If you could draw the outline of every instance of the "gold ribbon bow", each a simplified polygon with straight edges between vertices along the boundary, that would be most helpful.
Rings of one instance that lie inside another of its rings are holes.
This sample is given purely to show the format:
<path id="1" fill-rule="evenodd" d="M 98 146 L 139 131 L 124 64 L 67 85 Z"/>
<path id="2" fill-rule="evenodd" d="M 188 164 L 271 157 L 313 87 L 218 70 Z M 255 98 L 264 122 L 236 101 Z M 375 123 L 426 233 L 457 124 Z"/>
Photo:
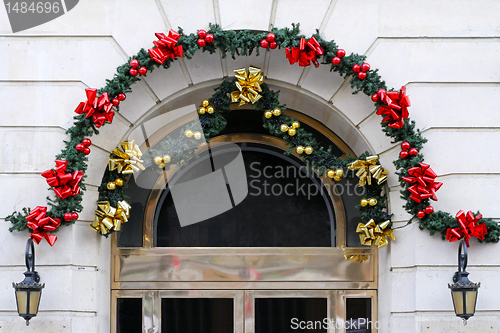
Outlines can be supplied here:
<path id="1" fill-rule="evenodd" d="M 377 184 L 379 185 L 386 181 L 389 172 L 380 165 L 376 165 L 379 156 L 368 156 L 365 161 L 361 160 L 357 160 L 348 164 L 348 169 L 353 170 L 358 170 L 355 176 L 359 177 L 358 187 L 364 186 L 367 182 L 371 186 L 371 177 L 377 180 Z"/>
<path id="2" fill-rule="evenodd" d="M 128 174 L 132 174 L 140 170 L 140 169 L 145 170 L 145 168 L 141 159 L 142 153 L 137 144 L 135 144 L 135 140 L 125 141 L 120 143 L 123 151 L 118 148 L 114 149 L 111 153 L 115 155 L 121 157 L 119 158 L 109 159 L 109 170 L 112 171 L 118 168 L 118 173 Z"/>
<path id="3" fill-rule="evenodd" d="M 387 238 L 394 240 L 396 239 L 393 230 L 389 229 L 385 230 L 391 221 L 388 220 L 380 224 L 376 224 L 374 220 L 372 219 L 365 224 L 359 223 L 356 230 L 357 233 L 360 233 L 360 240 L 362 245 L 371 246 L 378 246 L 379 249 L 386 246 L 390 243 Z"/>
<path id="4" fill-rule="evenodd" d="M 130 211 L 131 207 L 125 200 L 117 202 L 117 208 L 112 207 L 108 201 L 101 201 L 97 202 L 98 210 L 95 211 L 95 218 L 93 222 L 90 226 L 92 229 L 104 235 L 108 234 L 111 229 L 115 231 L 120 231 L 122 224 L 127 222 L 130 215 Z"/>
<path id="5" fill-rule="evenodd" d="M 245 68 L 234 70 L 235 76 L 237 79 L 236 85 L 239 90 L 231 92 L 231 101 L 236 102 L 240 99 L 239 106 L 252 102 L 252 105 L 262 97 L 258 92 L 263 92 L 260 86 L 264 81 L 264 77 L 260 69 L 256 67 L 250 66 L 249 68 L 248 75 Z"/>

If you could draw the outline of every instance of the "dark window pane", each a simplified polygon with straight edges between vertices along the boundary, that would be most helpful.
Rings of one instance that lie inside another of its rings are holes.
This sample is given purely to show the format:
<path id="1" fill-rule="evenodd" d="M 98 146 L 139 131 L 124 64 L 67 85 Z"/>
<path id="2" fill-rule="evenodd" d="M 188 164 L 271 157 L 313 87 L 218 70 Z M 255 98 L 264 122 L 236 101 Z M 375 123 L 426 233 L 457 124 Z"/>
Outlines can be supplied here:
<path id="1" fill-rule="evenodd" d="M 257 144 L 242 144 L 241 149 L 247 177 L 248 195 L 237 205 L 221 214 L 194 224 L 181 227 L 172 194 L 167 189 L 160 200 L 155 221 L 155 246 L 162 247 L 326 247 L 335 246 L 335 227 L 334 212 L 330 197 L 315 174 L 307 173 L 300 160 L 284 155 L 282 151 L 265 145 Z M 195 179 L 204 175 L 200 170 L 204 163 L 217 153 L 212 150 L 211 157 L 206 153 L 179 171 L 179 178 L 171 181 L 173 185 L 184 182 L 184 178 Z M 197 211 L 204 209 L 203 196 L 190 207 Z"/>
<path id="2" fill-rule="evenodd" d="M 301 332 L 314 333 L 322 333 L 327 331 L 327 325 L 324 321 L 327 316 L 327 298 L 255 298 L 255 333 L 297 333 Z M 306 329 L 308 321 L 312 323 L 311 329 Z"/>
<path id="3" fill-rule="evenodd" d="M 143 316 L 142 309 L 142 298 L 117 298 L 117 333 L 133 333 L 142 332 L 142 320 Z"/>
<path id="4" fill-rule="evenodd" d="M 234 328 L 233 307 L 233 298 L 163 298 L 161 301 L 161 320 L 162 332 L 173 333 L 232 333 Z"/>
<path id="5" fill-rule="evenodd" d="M 346 298 L 346 333 L 366 333 L 371 332 L 373 327 L 371 315 L 371 298 Z"/>

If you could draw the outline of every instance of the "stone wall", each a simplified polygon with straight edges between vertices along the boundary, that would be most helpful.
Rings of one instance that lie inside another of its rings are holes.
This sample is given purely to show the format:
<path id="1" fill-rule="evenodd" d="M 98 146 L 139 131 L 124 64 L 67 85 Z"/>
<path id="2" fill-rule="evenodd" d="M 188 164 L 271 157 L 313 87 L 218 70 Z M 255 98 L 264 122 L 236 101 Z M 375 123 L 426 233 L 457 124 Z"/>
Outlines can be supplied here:
<path id="1" fill-rule="evenodd" d="M 12 35 L 5 10 L 0 9 L 0 140 L 0 239 L 4 253 L 0 258 L 0 332 L 109 332 L 110 242 L 90 230 L 87 225 L 93 218 L 97 192 L 109 153 L 145 113 L 161 101 L 165 102 L 208 81 L 226 76 L 234 69 L 251 64 L 262 68 L 270 81 L 309 96 L 328 107 L 330 111 L 304 110 L 339 134 L 358 153 L 369 150 L 380 155 L 381 161 L 389 170 L 390 208 L 397 226 L 404 225 L 410 216 L 403 211 L 393 162 L 400 150 L 382 132 L 372 103 L 366 95 L 352 95 L 350 85 L 339 76 L 326 70 L 288 65 L 283 50 L 275 50 L 264 56 L 221 59 L 220 55 L 196 54 L 191 61 L 178 61 L 167 71 L 154 71 L 128 95 L 112 125 L 104 126 L 99 137 L 94 137 L 82 213 L 75 226 L 60 228 L 58 241 L 52 249 L 45 243 L 37 247 L 37 267 L 46 283 L 38 318 L 27 328 L 17 314 L 11 282 L 21 280 L 24 264 L 24 248 L 28 233 L 8 232 L 9 223 L 4 218 L 14 210 L 45 204 L 47 184 L 39 173 L 54 166 L 54 157 L 62 148 L 66 130 L 71 124 L 77 104 L 85 98 L 84 87 L 100 87 L 115 73 L 115 69 L 141 48 L 151 47 L 155 33 L 181 26 L 188 34 L 215 22 L 228 29 L 268 30 L 271 25 L 283 27 L 299 21 L 304 35 L 311 35 L 318 27 L 325 39 L 333 39 L 348 52 L 365 53 L 372 68 L 378 68 L 389 87 L 407 86 L 412 102 L 410 114 L 429 141 L 423 152 L 444 185 L 438 193 L 439 200 L 433 207 L 451 212 L 480 209 L 485 217 L 500 218 L 499 158 L 496 153 L 500 135 L 500 96 L 499 27 L 500 2 L 493 0 L 338 0 L 309 2 L 293 0 L 262 1 L 218 0 L 179 1 L 173 0 L 115 0 L 105 1 L 83 0 L 70 12 L 50 22 Z M 480 245 L 473 239 L 469 257 L 471 280 L 481 282 L 476 314 L 467 328 L 460 327 L 460 320 L 454 316 L 447 284 L 456 269 L 457 245 L 444 242 L 411 225 L 396 232 L 397 240 L 380 252 L 379 283 L 379 321 L 396 325 L 392 332 L 498 332 L 500 305 L 497 285 L 500 266 L 496 254 L 500 245 Z M 301 104 L 291 94 L 286 102 L 290 106 Z M 482 328 L 474 327 L 473 322 L 480 323 Z"/>

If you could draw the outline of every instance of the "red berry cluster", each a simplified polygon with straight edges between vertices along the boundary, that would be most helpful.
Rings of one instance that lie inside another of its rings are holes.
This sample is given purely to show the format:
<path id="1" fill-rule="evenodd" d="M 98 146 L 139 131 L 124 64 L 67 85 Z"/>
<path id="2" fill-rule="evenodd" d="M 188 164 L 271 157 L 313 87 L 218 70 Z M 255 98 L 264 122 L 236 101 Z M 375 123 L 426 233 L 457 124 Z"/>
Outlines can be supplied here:
<path id="1" fill-rule="evenodd" d="M 139 66 L 140 65 L 138 60 L 136 59 L 134 59 L 130 61 L 130 66 L 132 67 L 129 72 L 132 76 L 137 76 L 138 74 L 143 75 L 144 75 L 147 73 L 147 69 L 143 66 L 138 69 L 137 69 Z"/>
<path id="2" fill-rule="evenodd" d="M 353 67 L 353 71 L 356 73 L 358 73 L 358 78 L 362 80 L 366 78 L 367 74 L 366 73 L 369 69 L 370 71 L 370 66 L 368 63 L 364 63 L 360 66 L 359 64 L 355 64 Z"/>
<path id="3" fill-rule="evenodd" d="M 86 155 L 90 154 L 90 150 L 91 140 L 87 138 L 86 138 L 82 140 L 82 143 L 77 144 L 75 148 L 76 148 L 77 151 L 82 152 Z"/>
<path id="4" fill-rule="evenodd" d="M 120 103 L 120 101 L 122 101 L 126 99 L 126 95 L 122 93 L 120 93 L 117 97 L 112 100 L 112 103 L 115 107 L 119 105 Z"/>
<path id="5" fill-rule="evenodd" d="M 267 48 L 276 49 L 277 45 L 277 44 L 275 41 L 275 34 L 271 33 L 268 33 L 267 37 L 260 42 L 261 47 L 263 48 Z"/>
<path id="6" fill-rule="evenodd" d="M 206 31 L 202 29 L 203 30 L 199 30 L 197 34 L 198 34 L 199 39 L 198 39 L 197 43 L 200 48 L 206 46 L 206 43 L 212 43 L 214 39 L 214 36 L 211 34 L 207 34 L 207 32 Z"/>
<path id="7" fill-rule="evenodd" d="M 79 216 L 77 213 L 69 213 L 69 212 L 64 214 L 64 220 L 69 222 L 69 221 L 73 220 L 77 220 Z"/>
<path id="8" fill-rule="evenodd" d="M 417 214 L 418 218 L 422 219 L 423 218 L 427 215 L 433 213 L 434 209 L 432 206 L 428 206 L 424 208 L 424 210 L 419 211 Z"/>
<path id="9" fill-rule="evenodd" d="M 345 50 L 341 49 L 337 50 L 337 56 L 333 58 L 332 59 L 332 64 L 336 66 L 340 64 L 341 60 L 346 54 Z"/>
<path id="10" fill-rule="evenodd" d="M 404 159 L 404 158 L 408 157 L 408 155 L 412 156 L 416 156 L 418 154 L 418 150 L 415 148 L 411 148 L 410 150 L 410 144 L 407 142 L 403 142 L 401 145 L 402 150 L 399 155 L 400 157 Z"/>

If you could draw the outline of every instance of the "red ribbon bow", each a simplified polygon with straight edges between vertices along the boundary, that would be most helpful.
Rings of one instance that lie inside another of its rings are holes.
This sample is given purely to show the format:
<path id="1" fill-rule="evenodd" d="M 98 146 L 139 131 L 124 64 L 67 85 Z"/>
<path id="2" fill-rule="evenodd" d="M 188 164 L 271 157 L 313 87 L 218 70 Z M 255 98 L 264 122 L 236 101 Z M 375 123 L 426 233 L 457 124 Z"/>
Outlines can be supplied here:
<path id="1" fill-rule="evenodd" d="M 412 177 L 403 177 L 403 180 L 409 183 L 417 183 L 407 188 L 411 193 L 410 198 L 419 203 L 424 199 L 430 198 L 435 201 L 438 200 L 435 193 L 444 183 L 434 181 L 437 176 L 437 174 L 431 169 L 429 165 L 423 163 L 419 163 L 420 167 L 414 167 L 409 169 L 408 172 Z"/>
<path id="2" fill-rule="evenodd" d="M 159 40 L 152 43 L 157 47 L 148 50 L 151 58 L 158 63 L 163 64 L 167 59 L 171 58 L 172 60 L 176 57 L 183 57 L 183 50 L 182 45 L 175 46 L 181 35 L 177 32 L 171 29 L 167 37 L 164 33 L 156 33 L 155 35 Z"/>
<path id="3" fill-rule="evenodd" d="M 466 214 L 461 210 L 456 214 L 456 218 L 458 221 L 461 227 L 447 229 L 446 238 L 452 242 L 457 241 L 463 238 L 468 248 L 470 246 L 468 240 L 473 236 L 479 239 L 484 240 L 484 236 L 487 232 L 486 224 L 483 223 L 478 225 L 477 224 L 482 217 L 481 213 L 475 217 L 471 211 Z"/>
<path id="4" fill-rule="evenodd" d="M 406 87 L 402 86 L 399 92 L 392 92 L 378 91 L 379 99 L 387 105 L 381 105 L 376 114 L 385 116 L 382 122 L 389 121 L 388 127 L 395 128 L 402 128 L 404 124 L 404 119 L 409 117 L 408 107 L 411 106 L 410 100 L 408 96 L 406 96 Z"/>
<path id="5" fill-rule="evenodd" d="M 60 224 L 60 220 L 45 216 L 47 211 L 47 207 L 38 206 L 33 210 L 31 210 L 29 214 L 26 218 L 27 222 L 27 226 L 33 230 L 33 232 L 30 236 L 38 245 L 44 237 L 50 245 L 53 246 L 57 239 L 57 235 L 50 235 L 45 232 L 47 232 L 56 230 Z"/>
<path id="6" fill-rule="evenodd" d="M 301 38 L 299 48 L 296 47 L 286 48 L 286 56 L 292 66 L 295 62 L 299 62 L 299 66 L 305 67 L 310 65 L 310 62 L 313 62 L 314 66 L 318 69 L 319 64 L 315 56 L 319 56 L 323 55 L 324 51 L 315 37 L 312 37 L 306 42 L 305 38 Z"/>
<path id="7" fill-rule="evenodd" d="M 44 171 L 41 175 L 46 178 L 47 182 L 53 189 L 55 193 L 59 198 L 64 199 L 70 196 L 74 196 L 80 193 L 80 189 L 79 184 L 84 174 L 80 171 L 75 171 L 71 174 L 72 173 L 66 173 L 66 169 L 68 162 L 63 160 L 56 160 L 56 166 L 55 170 L 50 170 Z"/>
<path id="8" fill-rule="evenodd" d="M 111 109 L 113 106 L 109 99 L 108 93 L 107 92 L 103 94 L 98 98 L 96 98 L 97 94 L 97 89 L 85 89 L 87 97 L 87 102 L 81 102 L 75 110 L 76 113 L 79 114 L 86 113 L 87 118 L 92 116 L 94 122 L 96 127 L 100 127 L 107 121 L 111 123 L 113 119 L 114 113 Z"/>

